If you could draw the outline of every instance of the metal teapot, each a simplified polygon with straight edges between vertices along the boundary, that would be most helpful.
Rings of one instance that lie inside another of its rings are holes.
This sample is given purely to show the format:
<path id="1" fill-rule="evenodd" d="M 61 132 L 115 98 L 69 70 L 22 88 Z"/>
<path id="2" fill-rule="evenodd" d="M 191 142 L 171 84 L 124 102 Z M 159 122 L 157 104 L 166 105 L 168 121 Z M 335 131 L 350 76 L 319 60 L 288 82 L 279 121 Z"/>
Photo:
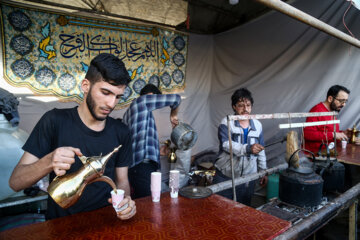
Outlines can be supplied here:
<path id="1" fill-rule="evenodd" d="M 319 148 L 318 156 L 315 159 L 316 172 L 321 175 L 324 181 L 324 192 L 338 191 L 342 192 L 344 190 L 345 182 L 345 166 L 341 163 L 338 162 L 336 156 L 336 152 L 333 153 L 335 157 L 331 157 L 331 153 L 327 144 L 322 143 Z M 325 157 L 322 153 L 322 149 L 324 145 L 326 153 Z"/>
<path id="2" fill-rule="evenodd" d="M 301 207 L 314 207 L 320 204 L 322 200 L 322 196 L 324 181 L 321 176 L 314 171 L 314 167 L 315 155 L 311 152 L 305 149 L 297 149 L 292 155 L 289 160 L 289 168 L 284 171 L 280 172 L 279 185 L 279 197 L 281 201 Z M 304 165 L 309 165 L 310 164 L 306 158 L 299 159 L 297 164 L 293 159 L 299 151 L 302 151 L 311 154 L 312 160 L 311 166 L 301 166 L 300 163 Z"/>
<path id="3" fill-rule="evenodd" d="M 83 164 L 83 165 L 78 171 L 61 176 L 56 176 L 50 184 L 47 190 L 49 194 L 56 203 L 63 208 L 67 208 L 73 205 L 77 202 L 81 195 L 84 189 L 88 184 L 99 181 L 103 181 L 109 184 L 116 192 L 116 186 L 112 179 L 108 177 L 103 175 L 107 161 L 111 158 L 112 155 L 120 149 L 121 145 L 120 145 L 111 152 L 104 156 L 99 156 L 87 157 L 83 156 L 79 157 Z"/>
<path id="4" fill-rule="evenodd" d="M 176 145 L 177 149 L 182 150 L 187 150 L 193 147 L 195 144 L 197 140 L 197 134 L 192 127 L 188 124 L 181 122 L 177 125 L 177 126 L 173 128 L 171 135 L 171 141 Z"/>

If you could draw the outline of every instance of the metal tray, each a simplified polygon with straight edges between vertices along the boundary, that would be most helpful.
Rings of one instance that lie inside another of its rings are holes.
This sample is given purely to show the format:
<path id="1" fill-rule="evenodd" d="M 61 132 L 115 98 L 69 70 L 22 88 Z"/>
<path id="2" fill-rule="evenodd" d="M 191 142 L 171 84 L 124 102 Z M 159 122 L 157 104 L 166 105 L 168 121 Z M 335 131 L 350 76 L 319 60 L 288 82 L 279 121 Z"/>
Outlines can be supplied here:
<path id="1" fill-rule="evenodd" d="M 211 189 L 205 187 L 197 186 L 189 186 L 182 188 L 179 190 L 179 194 L 184 197 L 195 199 L 204 198 L 209 197 L 213 193 Z"/>

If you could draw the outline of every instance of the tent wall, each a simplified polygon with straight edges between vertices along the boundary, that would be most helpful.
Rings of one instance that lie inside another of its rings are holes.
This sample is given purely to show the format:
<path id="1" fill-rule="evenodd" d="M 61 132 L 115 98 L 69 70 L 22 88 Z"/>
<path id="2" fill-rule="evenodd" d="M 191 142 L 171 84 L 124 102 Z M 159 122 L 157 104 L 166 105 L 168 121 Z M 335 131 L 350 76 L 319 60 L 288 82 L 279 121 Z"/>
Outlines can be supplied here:
<path id="1" fill-rule="evenodd" d="M 360 89 L 360 50 L 352 46 L 278 12 L 274 11 L 247 24 L 224 33 L 216 35 L 199 35 L 191 34 L 189 38 L 188 57 L 185 92 L 181 94 L 183 98 L 179 115 L 180 120 L 192 125 L 199 135 L 198 141 L 193 150 L 193 154 L 206 149 L 217 149 L 218 145 L 217 134 L 217 127 L 223 117 L 233 113 L 230 102 L 231 95 L 237 88 L 246 87 L 253 92 L 255 102 L 252 113 L 306 112 L 314 105 L 324 100 L 328 89 L 331 85 L 340 84 L 348 87 L 351 91 L 350 100 L 345 108 L 340 112 L 341 128 L 350 127 L 360 119 L 360 97 L 358 93 Z M 293 6 L 345 32 L 347 32 L 342 23 L 342 16 L 350 2 L 340 0 L 325 1 L 321 0 L 293 1 Z M 62 103 L 58 102 L 44 103 L 24 98 L 20 100 L 19 110 L 21 119 L 20 128 L 30 132 L 44 112 L 55 107 L 60 108 L 75 106 L 75 103 Z M 306 119 L 288 119 L 284 120 L 263 120 L 265 141 L 269 143 L 282 138 L 288 130 L 278 130 L 278 124 L 290 121 L 295 122 L 301 122 Z M 155 116 L 161 141 L 168 139 L 171 132 L 169 118 L 170 109 L 162 109 L 155 112 Z M 346 17 L 346 23 L 355 36 L 360 36 L 360 11 L 352 7 Z M 285 151 L 285 147 L 281 145 L 276 145 L 266 150 L 269 159 Z M 111 115 L 117 118 L 121 118 L 125 109 L 114 111 Z M 2 79 L 1 85 L 5 84 Z"/>
<path id="2" fill-rule="evenodd" d="M 257 20 L 228 32 L 214 36 L 214 70 L 210 98 L 212 126 L 212 137 L 207 138 L 213 140 L 212 145 L 216 144 L 216 127 L 224 116 L 232 113 L 230 98 L 235 89 L 246 86 L 253 93 L 254 101 L 253 113 L 261 113 L 306 112 L 317 103 L 325 100 L 328 88 L 335 84 L 344 85 L 351 90 L 350 100 L 347 105 L 340 113 L 339 117 L 341 121 L 340 128 L 343 129 L 351 126 L 360 120 L 360 91 L 360 50 L 348 44 L 278 12 L 274 11 Z M 338 0 L 329 1 L 315 0 L 295 1 L 293 6 L 329 24 L 342 31 L 347 32 L 342 22 L 342 17 L 350 2 Z M 283 138 L 289 130 L 279 130 L 278 123 L 297 122 L 304 122 L 305 119 L 299 119 L 262 120 L 265 131 L 265 142 L 270 143 Z M 360 36 L 360 11 L 352 6 L 346 17 L 346 23 L 355 36 Z M 273 157 L 286 150 L 285 146 L 276 145 L 266 150 L 269 158 Z"/>

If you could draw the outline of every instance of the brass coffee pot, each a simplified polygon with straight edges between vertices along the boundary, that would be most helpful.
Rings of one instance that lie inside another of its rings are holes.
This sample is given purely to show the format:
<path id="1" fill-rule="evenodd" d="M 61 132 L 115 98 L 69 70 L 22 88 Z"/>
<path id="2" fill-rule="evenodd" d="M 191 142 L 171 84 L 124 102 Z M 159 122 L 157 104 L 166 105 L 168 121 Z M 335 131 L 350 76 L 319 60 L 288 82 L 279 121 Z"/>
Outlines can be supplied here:
<path id="1" fill-rule="evenodd" d="M 167 140 L 163 143 L 163 144 L 167 146 L 167 148 L 171 151 L 168 154 L 168 162 L 171 163 L 175 163 L 177 160 L 176 149 L 177 151 L 176 147 L 170 147 L 171 145 L 171 140 L 169 139 Z"/>
<path id="2" fill-rule="evenodd" d="M 171 163 L 175 163 L 177 160 L 177 156 L 175 152 L 176 150 L 175 148 L 171 148 L 170 152 L 168 156 L 168 162 Z"/>
<path id="3" fill-rule="evenodd" d="M 356 128 L 356 124 L 354 124 L 353 129 L 352 127 L 351 134 L 350 143 L 355 143 L 356 141 L 356 137 L 358 132 L 359 132 Z"/>
<path id="4" fill-rule="evenodd" d="M 116 186 L 112 179 L 106 176 L 103 176 L 106 164 L 113 154 L 120 149 L 121 145 L 120 145 L 111 152 L 104 156 L 97 156 L 87 157 L 83 156 L 79 157 L 83 164 L 83 165 L 78 171 L 61 176 L 56 176 L 50 184 L 47 190 L 49 194 L 55 202 L 63 208 L 67 208 L 73 205 L 77 202 L 81 195 L 84 189 L 88 184 L 99 181 L 103 181 L 109 184 L 116 192 Z"/>

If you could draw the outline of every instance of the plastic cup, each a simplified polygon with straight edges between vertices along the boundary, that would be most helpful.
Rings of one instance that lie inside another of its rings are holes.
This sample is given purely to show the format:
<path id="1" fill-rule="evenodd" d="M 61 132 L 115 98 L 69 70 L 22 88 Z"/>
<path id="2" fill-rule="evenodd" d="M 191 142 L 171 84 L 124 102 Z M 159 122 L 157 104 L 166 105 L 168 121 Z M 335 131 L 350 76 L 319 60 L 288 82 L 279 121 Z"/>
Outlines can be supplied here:
<path id="1" fill-rule="evenodd" d="M 346 149 L 347 143 L 347 141 L 346 140 L 342 140 L 341 142 L 343 150 L 344 149 Z"/>
<path id="2" fill-rule="evenodd" d="M 118 206 L 120 203 L 124 198 L 124 190 L 120 189 L 116 189 L 117 193 L 116 194 L 114 190 L 111 191 L 112 203 L 113 207 L 117 213 L 118 212 L 124 210 L 127 206 L 118 207 Z"/>
<path id="3" fill-rule="evenodd" d="M 161 172 L 152 172 L 151 175 L 151 186 L 152 200 L 154 202 L 158 202 L 160 201 L 161 189 Z"/>
<path id="4" fill-rule="evenodd" d="M 179 174 L 180 174 L 179 170 L 172 170 L 170 171 L 169 182 L 170 194 L 171 198 L 176 198 L 178 197 L 179 185 Z"/>

